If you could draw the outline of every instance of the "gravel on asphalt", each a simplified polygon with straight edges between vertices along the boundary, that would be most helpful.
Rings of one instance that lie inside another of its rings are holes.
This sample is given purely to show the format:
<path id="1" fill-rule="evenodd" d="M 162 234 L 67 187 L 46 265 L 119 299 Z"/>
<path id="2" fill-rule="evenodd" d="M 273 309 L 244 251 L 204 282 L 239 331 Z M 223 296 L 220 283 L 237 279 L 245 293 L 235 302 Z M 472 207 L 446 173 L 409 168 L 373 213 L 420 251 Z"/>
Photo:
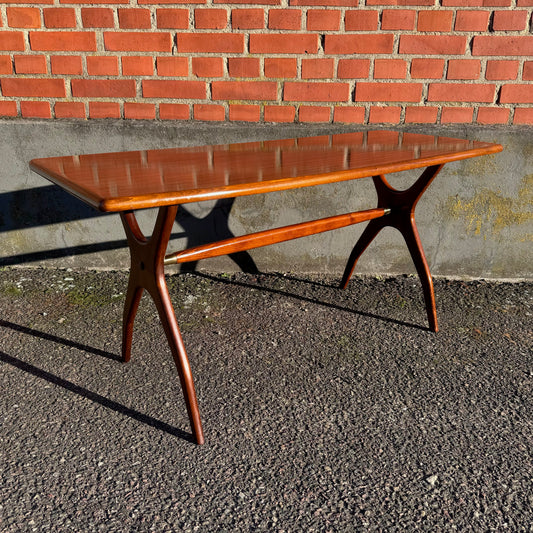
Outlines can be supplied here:
<path id="1" fill-rule="evenodd" d="M 533 531 L 533 283 L 435 280 L 440 332 L 429 332 L 419 282 L 416 277 L 355 277 L 344 292 L 333 275 L 176 273 L 167 279 L 193 370 L 206 439 L 202 447 L 191 442 L 187 417 L 176 371 L 153 303 L 144 296 L 136 319 L 131 363 L 119 362 L 122 311 L 127 273 L 18 268 L 3 268 L 0 275 L 0 532 L 79 532 L 263 531 L 267 532 L 436 531 Z"/>

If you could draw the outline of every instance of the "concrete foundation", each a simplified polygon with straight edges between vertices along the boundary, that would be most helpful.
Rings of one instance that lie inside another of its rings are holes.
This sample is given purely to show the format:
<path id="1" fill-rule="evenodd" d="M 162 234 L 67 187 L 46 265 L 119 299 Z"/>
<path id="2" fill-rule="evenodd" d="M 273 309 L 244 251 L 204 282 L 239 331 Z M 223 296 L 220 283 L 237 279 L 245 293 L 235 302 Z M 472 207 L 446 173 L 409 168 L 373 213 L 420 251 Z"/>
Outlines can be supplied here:
<path id="1" fill-rule="evenodd" d="M 110 269 L 126 268 L 130 262 L 119 215 L 101 215 L 29 170 L 28 160 L 39 157 L 269 139 L 360 130 L 364 127 L 281 125 L 219 125 L 188 123 L 178 125 L 149 122 L 72 122 L 2 121 L 0 125 L 2 164 L 0 168 L 0 265 L 31 265 Z M 462 127 L 431 126 L 402 128 L 411 131 L 497 142 L 505 146 L 502 153 L 446 165 L 418 205 L 417 222 L 432 273 L 436 276 L 501 279 L 531 279 L 533 258 L 533 128 L 482 128 L 469 125 Z M 233 202 L 189 204 L 180 211 L 169 251 L 175 251 L 191 245 L 268 228 L 375 206 L 375 193 L 370 179 L 281 193 L 238 198 Z M 225 257 L 207 260 L 188 267 L 215 271 L 248 270 L 323 273 L 341 273 L 348 255 L 364 226 L 352 227 L 252 251 L 232 259 Z M 392 229 L 384 231 L 364 254 L 357 266 L 357 273 L 372 274 L 415 273 L 401 234 Z M 416 179 L 418 172 L 389 176 L 392 185 L 403 188 Z M 141 225 L 148 234 L 154 219 L 152 210 L 139 214 Z"/>

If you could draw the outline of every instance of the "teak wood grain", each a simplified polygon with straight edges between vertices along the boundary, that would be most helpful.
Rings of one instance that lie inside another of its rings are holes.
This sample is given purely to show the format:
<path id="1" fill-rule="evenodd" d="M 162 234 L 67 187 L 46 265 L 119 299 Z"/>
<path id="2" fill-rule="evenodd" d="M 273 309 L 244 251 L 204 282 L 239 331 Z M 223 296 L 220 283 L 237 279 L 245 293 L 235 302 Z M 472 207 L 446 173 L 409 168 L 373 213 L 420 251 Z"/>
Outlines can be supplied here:
<path id="1" fill-rule="evenodd" d="M 294 139 L 195 147 L 59 157 L 31 160 L 30 168 L 99 210 L 116 212 L 286 190 L 360 178 L 441 164 L 500 151 L 502 147 L 496 144 L 419 134 L 384 131 L 363 132 Z"/>

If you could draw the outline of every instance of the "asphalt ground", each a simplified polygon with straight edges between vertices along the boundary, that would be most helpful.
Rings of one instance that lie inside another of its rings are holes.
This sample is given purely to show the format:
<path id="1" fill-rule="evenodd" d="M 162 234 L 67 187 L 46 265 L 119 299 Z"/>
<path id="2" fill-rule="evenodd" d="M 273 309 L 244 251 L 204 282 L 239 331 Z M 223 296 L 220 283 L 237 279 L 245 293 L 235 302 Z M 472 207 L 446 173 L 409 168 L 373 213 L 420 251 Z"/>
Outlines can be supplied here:
<path id="1" fill-rule="evenodd" d="M 119 363 L 121 315 L 127 277 L 125 272 L 90 272 L 17 268 L 0 270 L 0 528 L 1 532 L 274 531 L 278 532 L 425 531 L 533 531 L 533 284 L 435 280 L 440 333 L 429 332 L 417 277 L 354 278 L 345 292 L 338 289 L 334 277 L 272 274 L 178 274 L 167 279 L 193 370 L 206 437 L 203 447 L 191 442 L 187 417 L 175 368 L 152 302 L 144 296 L 136 323 L 131 363 Z"/>

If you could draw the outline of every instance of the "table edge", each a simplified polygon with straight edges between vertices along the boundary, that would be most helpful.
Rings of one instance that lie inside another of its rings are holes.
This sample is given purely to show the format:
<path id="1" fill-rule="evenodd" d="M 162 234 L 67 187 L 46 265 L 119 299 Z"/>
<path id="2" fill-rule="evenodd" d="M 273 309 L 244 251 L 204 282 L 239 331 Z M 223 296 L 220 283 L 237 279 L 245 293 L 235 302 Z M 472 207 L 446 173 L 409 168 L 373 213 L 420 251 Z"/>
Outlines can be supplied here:
<path id="1" fill-rule="evenodd" d="M 495 143 L 482 143 L 485 145 L 459 152 L 436 156 L 432 156 L 404 162 L 375 165 L 358 169 L 350 169 L 322 174 L 317 174 L 273 180 L 248 184 L 238 184 L 206 189 L 198 189 L 142 195 L 131 197 L 122 197 L 107 199 L 92 195 L 71 181 L 66 182 L 63 177 L 41 167 L 38 162 L 47 159 L 43 158 L 32 159 L 29 164 L 31 170 L 59 186 L 77 198 L 102 212 L 118 212 L 197 202 L 267 193 L 351 180 L 430 166 L 443 164 L 480 156 L 498 153 L 503 150 L 503 146 Z"/>

